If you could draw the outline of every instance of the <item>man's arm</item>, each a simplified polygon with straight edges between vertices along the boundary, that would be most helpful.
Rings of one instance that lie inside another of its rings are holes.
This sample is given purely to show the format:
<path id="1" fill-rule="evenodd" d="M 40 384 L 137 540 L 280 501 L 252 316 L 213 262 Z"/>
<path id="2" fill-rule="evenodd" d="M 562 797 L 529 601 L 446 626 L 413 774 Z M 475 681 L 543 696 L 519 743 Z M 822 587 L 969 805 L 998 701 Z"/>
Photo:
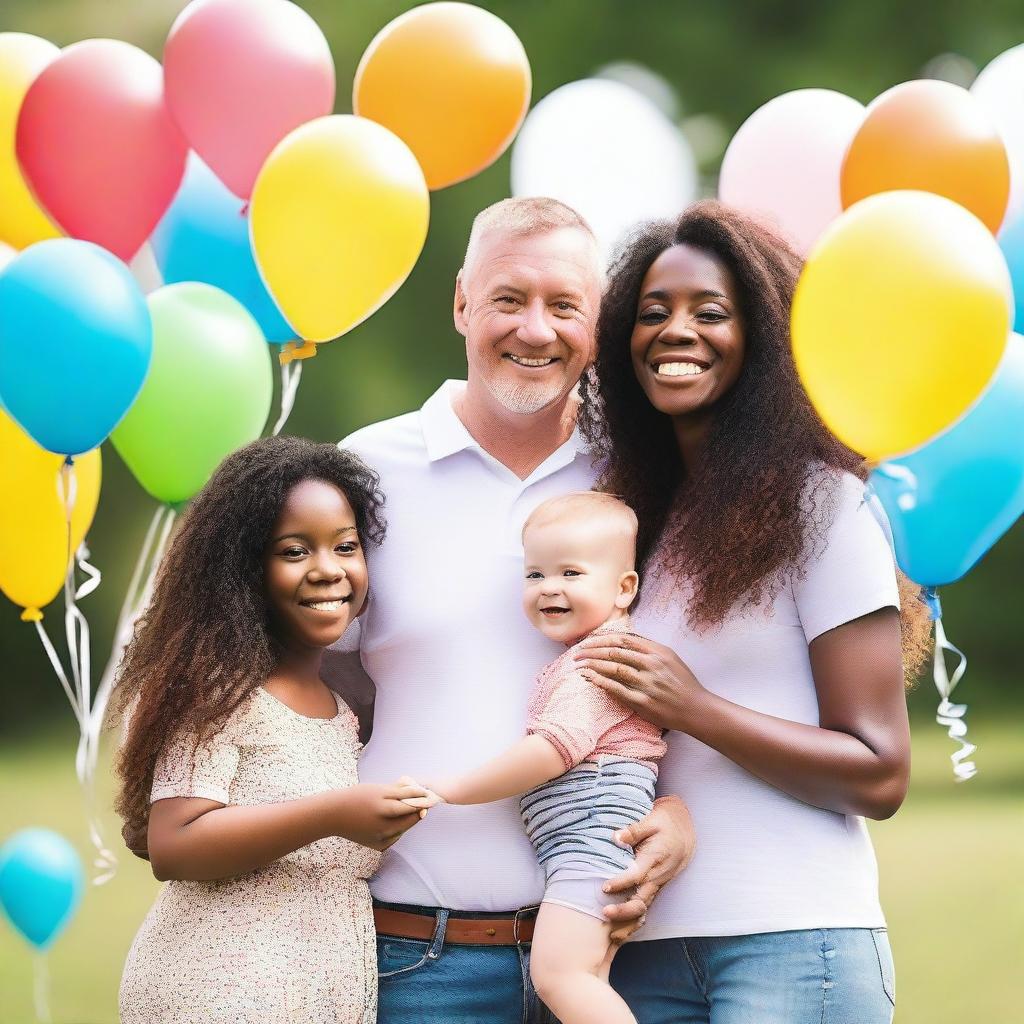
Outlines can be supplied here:
<path id="1" fill-rule="evenodd" d="M 688 809 L 678 797 L 668 796 L 656 800 L 651 813 L 639 822 L 617 833 L 617 839 L 634 847 L 636 858 L 634 863 L 627 871 L 605 883 L 604 890 L 612 894 L 636 890 L 632 898 L 626 902 L 605 907 L 604 915 L 614 926 L 610 939 L 615 943 L 622 943 L 643 924 L 647 910 L 662 887 L 674 878 L 689 864 L 695 849 L 695 833 Z"/>

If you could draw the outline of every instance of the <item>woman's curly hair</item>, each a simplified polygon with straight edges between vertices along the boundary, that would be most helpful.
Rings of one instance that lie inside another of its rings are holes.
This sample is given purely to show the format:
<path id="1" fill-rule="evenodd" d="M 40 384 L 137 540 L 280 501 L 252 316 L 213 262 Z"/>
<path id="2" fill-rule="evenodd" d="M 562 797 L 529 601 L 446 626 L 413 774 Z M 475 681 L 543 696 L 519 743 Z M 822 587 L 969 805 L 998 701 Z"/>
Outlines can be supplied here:
<path id="1" fill-rule="evenodd" d="M 152 601 L 136 625 L 119 668 L 114 710 L 127 727 L 115 764 L 120 786 L 115 806 L 124 821 L 122 833 L 129 848 L 145 858 L 150 792 L 157 758 L 166 738 L 183 729 L 209 734 L 268 678 L 277 661 L 278 647 L 271 631 L 264 594 L 263 553 L 290 490 L 305 480 L 321 480 L 339 487 L 352 506 L 361 540 L 379 545 L 384 536 L 383 501 L 377 475 L 349 451 L 295 437 L 270 437 L 252 442 L 226 458 L 187 510 L 159 569 Z"/>
<path id="2" fill-rule="evenodd" d="M 865 461 L 833 437 L 814 411 L 796 373 L 789 338 L 790 308 L 802 262 L 786 243 L 765 226 L 715 200 L 690 205 L 677 221 L 645 225 L 628 241 L 613 264 L 597 327 L 598 353 L 583 409 L 583 428 L 607 462 L 600 486 L 622 497 L 639 514 L 638 565 L 642 570 L 657 544 L 666 569 L 677 578 L 691 580 L 690 623 L 699 630 L 719 624 L 731 609 L 761 602 L 780 586 L 787 571 L 799 571 L 804 555 L 822 535 L 836 509 L 837 487 L 829 486 L 822 465 L 867 478 Z M 712 254 L 730 271 L 738 290 L 745 338 L 744 364 L 734 387 L 718 401 L 700 465 L 684 468 L 670 418 L 653 408 L 634 373 L 630 347 L 643 279 L 656 258 L 678 243 Z M 909 679 L 917 675 L 928 649 L 929 621 L 916 587 L 900 574 L 904 657 Z"/>

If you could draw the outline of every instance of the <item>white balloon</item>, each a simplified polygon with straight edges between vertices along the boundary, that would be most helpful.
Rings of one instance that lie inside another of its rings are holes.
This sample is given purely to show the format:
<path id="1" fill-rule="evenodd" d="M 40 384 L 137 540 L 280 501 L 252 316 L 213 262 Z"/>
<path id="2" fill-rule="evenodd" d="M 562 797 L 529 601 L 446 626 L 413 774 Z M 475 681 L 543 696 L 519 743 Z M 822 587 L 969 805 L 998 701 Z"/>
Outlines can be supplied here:
<path id="1" fill-rule="evenodd" d="M 7 243 L 0 241 L 0 271 L 18 255 L 17 250 L 12 247 Z"/>
<path id="2" fill-rule="evenodd" d="M 816 88 L 798 90 L 779 95 L 758 109 L 740 126 L 725 152 L 719 179 L 719 198 L 726 203 L 773 224 L 802 254 L 807 254 L 827 226 L 841 214 L 840 173 L 846 150 L 864 120 L 865 108 L 859 102 L 839 92 Z"/>
<path id="3" fill-rule="evenodd" d="M 1011 169 L 1011 191 L 1004 223 L 1008 224 L 1024 207 L 1024 44 L 1020 44 L 995 57 L 981 72 L 970 88 L 970 92 L 993 116 L 1003 138 Z"/>
<path id="4" fill-rule="evenodd" d="M 511 151 L 511 182 L 513 196 L 550 196 L 574 208 L 591 224 L 606 258 L 629 230 L 641 222 L 676 217 L 697 195 L 697 173 L 692 151 L 679 130 L 644 96 L 622 83 L 604 79 L 585 79 L 562 86 L 544 98 L 529 113 Z"/>

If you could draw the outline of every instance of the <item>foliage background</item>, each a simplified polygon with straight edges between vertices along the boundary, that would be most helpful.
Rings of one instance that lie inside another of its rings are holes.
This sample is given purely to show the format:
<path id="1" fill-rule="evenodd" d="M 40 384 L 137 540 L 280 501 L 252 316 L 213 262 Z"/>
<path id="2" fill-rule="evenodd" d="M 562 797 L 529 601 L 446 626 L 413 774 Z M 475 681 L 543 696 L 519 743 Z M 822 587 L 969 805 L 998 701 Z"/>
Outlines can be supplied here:
<path id="1" fill-rule="evenodd" d="M 558 86 L 619 60 L 636 61 L 664 77 L 678 93 L 681 119 L 700 149 L 705 191 L 712 194 L 723 145 L 748 114 L 781 91 L 810 86 L 838 89 L 866 103 L 892 84 L 927 74 L 967 75 L 1024 38 L 1024 8 L 1014 0 L 988 0 L 970 6 L 954 0 L 850 0 L 828 3 L 817 0 L 481 0 L 519 33 L 532 63 L 534 103 Z M 1019 523 L 967 579 L 943 591 L 946 630 L 972 661 L 960 694 L 971 702 L 983 778 L 955 790 L 947 780 L 946 745 L 933 737 L 934 692 L 925 680 L 910 696 L 919 764 L 927 757 L 896 838 L 879 845 L 883 873 L 902 880 L 889 888 L 905 932 L 901 966 L 921 972 L 898 1019 L 936 1023 L 964 1016 L 988 1022 L 1017 1019 L 1024 992 L 1010 989 L 1024 943 L 1020 884 L 1010 864 L 1023 864 L 1024 744 L 1019 723 L 1024 700 L 1019 649 L 1024 535 Z M 451 292 L 472 218 L 480 208 L 508 194 L 508 154 L 477 178 L 434 195 L 428 244 L 410 280 L 381 312 L 309 361 L 288 430 L 320 440 L 336 440 L 358 426 L 417 407 L 445 378 L 464 374 L 461 340 L 451 325 Z M 70 711 L 33 632 L 0 597 L 0 837 L 29 822 L 59 828 L 87 849 L 72 787 Z M 115 617 L 154 505 L 106 444 L 102 496 L 89 543 L 105 582 L 82 606 L 93 626 L 93 663 L 106 661 Z M 160 57 L 166 33 L 185 0 L 2 0 L 0 29 L 38 34 L 60 45 L 99 35 L 125 39 Z M 338 72 L 337 112 L 351 111 L 351 82 L 360 55 L 380 27 L 413 4 L 396 0 L 298 0 L 321 25 L 331 44 Z M 99 978 L 91 970 L 79 1004 L 69 1001 L 70 1019 L 112 1020 L 117 976 L 125 948 L 152 892 L 139 866 L 131 865 L 113 917 L 120 923 Z M 0 1005 L 27 1006 L 28 957 L 0 926 Z M 96 953 L 82 920 L 67 938 L 80 968 Z M 86 899 L 89 923 L 108 919 L 102 908 L 116 890 L 99 890 Z M 988 869 L 987 887 L 961 888 L 962 881 Z M 48 618 L 52 633 L 60 633 L 57 607 Z M 913 889 L 917 902 L 898 902 Z M 0 1020 L 21 1019 L 0 1009 Z"/>

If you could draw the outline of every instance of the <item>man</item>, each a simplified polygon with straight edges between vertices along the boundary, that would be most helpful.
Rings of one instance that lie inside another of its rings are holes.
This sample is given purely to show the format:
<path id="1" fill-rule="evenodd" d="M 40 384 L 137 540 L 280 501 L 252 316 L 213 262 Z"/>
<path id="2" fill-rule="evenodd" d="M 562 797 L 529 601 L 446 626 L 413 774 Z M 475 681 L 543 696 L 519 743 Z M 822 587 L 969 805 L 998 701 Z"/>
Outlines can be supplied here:
<path id="1" fill-rule="evenodd" d="M 504 749 L 524 734 L 528 695 L 537 671 L 560 652 L 528 623 L 521 610 L 523 521 L 547 497 L 592 488 L 597 472 L 575 425 L 575 386 L 593 357 L 601 280 L 597 243 L 587 224 L 571 209 L 550 199 L 510 199 L 489 208 L 477 216 L 455 288 L 454 324 L 466 340 L 468 381 L 447 383 L 417 412 L 365 428 L 343 441 L 379 472 L 387 501 L 388 539 L 369 559 L 371 600 L 358 637 L 362 664 L 376 686 L 374 728 L 359 767 L 363 781 L 391 781 L 406 773 L 425 781 L 468 771 Z M 528 945 L 544 879 L 521 823 L 516 799 L 472 807 L 438 806 L 391 849 L 374 882 L 380 974 L 379 1022 L 521 1022 L 547 1019 L 528 987 Z M 636 865 L 621 881 L 621 891 L 638 890 L 630 900 L 608 911 L 622 939 L 635 929 L 658 889 L 684 866 L 692 850 L 692 832 L 685 806 L 671 797 L 621 837 L 637 849 Z M 340 658 L 327 681 L 345 689 Z"/>

